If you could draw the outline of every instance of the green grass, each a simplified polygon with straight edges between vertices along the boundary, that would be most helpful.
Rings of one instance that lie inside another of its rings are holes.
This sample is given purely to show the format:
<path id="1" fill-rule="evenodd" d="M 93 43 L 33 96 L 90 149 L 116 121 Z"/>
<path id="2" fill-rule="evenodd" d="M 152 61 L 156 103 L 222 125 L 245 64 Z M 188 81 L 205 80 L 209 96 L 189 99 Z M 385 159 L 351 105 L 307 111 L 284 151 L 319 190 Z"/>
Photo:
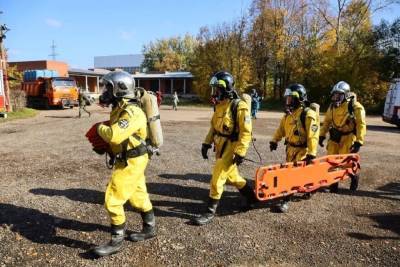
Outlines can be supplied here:
<path id="1" fill-rule="evenodd" d="M 2 118 L 0 118 L 0 123 L 9 121 L 17 119 L 21 119 L 30 118 L 36 116 L 38 113 L 38 111 L 34 109 L 27 108 L 23 108 L 23 109 L 13 112 L 7 113 L 7 117 L 6 119 Z"/>

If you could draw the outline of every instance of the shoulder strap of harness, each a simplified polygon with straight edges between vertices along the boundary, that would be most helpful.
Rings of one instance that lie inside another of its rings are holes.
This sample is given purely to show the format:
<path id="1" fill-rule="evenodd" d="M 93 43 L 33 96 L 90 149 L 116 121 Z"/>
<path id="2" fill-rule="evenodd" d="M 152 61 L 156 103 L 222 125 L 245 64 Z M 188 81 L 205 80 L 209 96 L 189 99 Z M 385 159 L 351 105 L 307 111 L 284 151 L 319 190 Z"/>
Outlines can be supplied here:
<path id="1" fill-rule="evenodd" d="M 304 130 L 306 129 L 306 117 L 307 113 L 310 108 L 309 107 L 305 107 L 304 109 L 303 107 L 303 110 L 300 115 L 300 118 L 301 124 Z"/>
<path id="2" fill-rule="evenodd" d="M 237 111 L 239 103 L 241 100 L 240 98 L 236 98 L 231 101 L 231 103 L 230 108 L 233 121 L 234 122 L 233 125 L 234 126 L 233 129 L 231 136 L 233 138 L 238 136 L 238 132 L 236 131 L 237 127 Z"/>
<path id="3" fill-rule="evenodd" d="M 349 98 L 351 99 L 350 100 L 348 104 L 348 112 L 350 116 L 350 117 L 354 117 L 354 96 L 353 96 Z"/>
<path id="4" fill-rule="evenodd" d="M 127 108 L 130 106 L 137 106 L 133 103 L 128 102 L 127 106 L 125 107 L 121 113 L 125 111 L 126 112 L 131 116 L 133 116 L 133 114 L 131 110 Z M 122 151 L 125 152 L 127 151 L 127 147 L 129 142 L 129 137 L 126 139 L 121 143 L 122 147 Z M 139 136 L 135 133 L 134 132 L 131 136 L 138 140 L 141 144 L 146 145 L 145 139 L 144 141 L 140 136 Z"/>

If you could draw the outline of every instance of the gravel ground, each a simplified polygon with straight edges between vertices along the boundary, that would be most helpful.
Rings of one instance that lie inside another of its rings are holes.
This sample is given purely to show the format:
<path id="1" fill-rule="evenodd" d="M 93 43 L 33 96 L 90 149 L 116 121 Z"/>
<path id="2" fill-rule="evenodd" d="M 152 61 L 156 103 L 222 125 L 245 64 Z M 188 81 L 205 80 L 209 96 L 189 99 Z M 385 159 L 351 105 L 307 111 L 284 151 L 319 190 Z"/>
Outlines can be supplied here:
<path id="1" fill-rule="evenodd" d="M 112 256 L 96 259 L 85 251 L 90 248 L 109 239 L 109 220 L 103 205 L 104 191 L 111 171 L 105 167 L 104 158 L 94 153 L 84 136 L 89 127 L 96 122 L 108 119 L 108 111 L 97 107 L 88 107 L 95 113 L 89 118 L 77 119 L 77 109 L 41 111 L 37 117 L 0 124 L 0 177 L 2 182 L 0 188 L 0 266 L 194 266 L 260 265 L 275 266 L 343 265 L 358 266 L 400 266 L 400 152 L 400 130 L 382 122 L 379 117 L 368 117 L 368 130 L 366 144 L 361 150 L 362 164 L 362 180 L 358 191 L 353 193 L 348 190 L 348 183 L 342 183 L 339 194 L 317 193 L 309 201 L 298 198 L 290 204 L 290 212 L 286 214 L 270 213 L 269 203 L 262 203 L 256 209 L 246 212 L 240 212 L 241 198 L 236 189 L 227 186 L 216 218 L 211 224 L 201 227 L 192 226 L 186 222 L 201 209 L 208 194 L 208 184 L 213 163 L 212 159 L 205 161 L 201 159 L 200 146 L 208 129 L 211 110 L 200 108 L 183 108 L 175 112 L 163 106 L 161 112 L 165 143 L 162 149 L 162 155 L 153 159 L 147 169 L 147 183 L 157 218 L 158 237 L 141 243 L 125 242 L 123 250 Z M 262 112 L 254 124 L 255 143 L 266 165 L 284 160 L 284 147 L 280 145 L 275 155 L 267 151 L 267 145 L 282 113 Z M 127 205 L 127 219 L 129 231 L 140 230 L 140 216 Z M 246 163 L 239 168 L 243 176 L 253 178 L 257 165 L 252 163 Z M 258 160 L 254 148 L 250 148 L 248 158 Z"/>

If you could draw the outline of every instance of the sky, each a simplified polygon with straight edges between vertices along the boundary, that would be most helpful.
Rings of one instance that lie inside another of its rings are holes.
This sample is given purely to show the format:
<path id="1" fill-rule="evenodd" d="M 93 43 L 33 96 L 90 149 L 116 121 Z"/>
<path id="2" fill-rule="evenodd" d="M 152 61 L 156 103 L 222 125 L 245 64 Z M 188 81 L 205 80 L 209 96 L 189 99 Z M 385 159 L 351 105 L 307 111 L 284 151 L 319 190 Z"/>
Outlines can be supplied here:
<path id="1" fill-rule="evenodd" d="M 4 42 L 8 52 L 9 61 L 17 61 L 50 59 L 52 41 L 54 40 L 56 46 L 57 60 L 68 62 L 70 67 L 81 68 L 93 68 L 93 60 L 94 56 L 133 54 L 141 53 L 143 45 L 155 40 L 189 33 L 196 36 L 202 26 L 213 26 L 225 22 L 231 22 L 247 10 L 252 0 L 116 0 L 112 1 L 98 0 L 70 0 L 66 1 L 56 0 L 0 0 L 0 9 L 3 13 L 0 17 L 0 24 L 5 23 L 10 30 Z M 383 18 L 392 22 L 400 12 L 400 7 L 396 6 L 374 14 L 372 22 L 377 23 Z"/>

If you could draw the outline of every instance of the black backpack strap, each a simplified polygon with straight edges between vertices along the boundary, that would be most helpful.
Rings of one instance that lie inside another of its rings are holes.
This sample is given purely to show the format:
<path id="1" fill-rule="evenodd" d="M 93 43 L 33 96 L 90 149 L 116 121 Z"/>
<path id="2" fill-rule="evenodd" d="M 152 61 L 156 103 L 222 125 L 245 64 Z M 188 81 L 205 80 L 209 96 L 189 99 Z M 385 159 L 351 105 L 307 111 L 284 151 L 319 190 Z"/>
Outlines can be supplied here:
<path id="1" fill-rule="evenodd" d="M 354 117 L 354 99 L 353 95 L 350 99 L 348 106 L 348 112 L 350 116 L 350 117 Z"/>
<path id="2" fill-rule="evenodd" d="M 304 130 L 306 129 L 306 116 L 309 108 L 307 107 L 305 107 L 302 111 L 300 115 L 300 118 L 301 124 Z"/>
<path id="3" fill-rule="evenodd" d="M 356 120 L 354 114 L 354 97 L 353 95 L 350 99 L 348 106 L 348 112 L 350 117 L 354 122 L 354 128 L 352 132 L 352 133 L 356 135 L 357 133 L 357 129 Z"/>
<path id="4" fill-rule="evenodd" d="M 236 131 L 237 125 L 237 111 L 239 103 L 242 100 L 240 99 L 236 98 L 232 100 L 230 107 L 233 121 L 234 121 L 233 125 L 234 125 L 232 134 L 231 135 L 231 139 L 235 140 L 236 139 L 238 138 L 238 134 L 240 134 Z"/>

